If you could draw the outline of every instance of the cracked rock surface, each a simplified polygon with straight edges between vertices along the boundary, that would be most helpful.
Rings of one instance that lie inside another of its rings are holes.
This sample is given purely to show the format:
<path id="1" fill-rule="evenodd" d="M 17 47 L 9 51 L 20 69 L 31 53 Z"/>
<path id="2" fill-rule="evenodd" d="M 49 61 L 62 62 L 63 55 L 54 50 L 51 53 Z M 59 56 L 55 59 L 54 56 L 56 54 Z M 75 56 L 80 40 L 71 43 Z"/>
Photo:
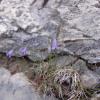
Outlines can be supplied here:
<path id="1" fill-rule="evenodd" d="M 91 0 L 93 1 L 87 0 L 48 0 L 47 2 L 44 0 L 1 0 L 0 5 L 0 52 L 6 53 L 10 50 L 14 49 L 13 56 L 23 56 L 21 55 L 20 54 L 20 48 L 25 47 L 28 49 L 25 53 L 31 60 L 35 61 L 42 60 L 47 58 L 50 52 L 48 52 L 48 48 L 50 48 L 51 44 L 52 38 L 57 38 L 58 44 L 59 44 L 62 51 L 70 53 L 76 56 L 79 56 L 86 60 L 90 63 L 99 63 L 100 61 L 100 54 L 99 56 L 100 50 L 100 24 L 100 9 L 99 7 L 100 3 L 96 0 Z"/>

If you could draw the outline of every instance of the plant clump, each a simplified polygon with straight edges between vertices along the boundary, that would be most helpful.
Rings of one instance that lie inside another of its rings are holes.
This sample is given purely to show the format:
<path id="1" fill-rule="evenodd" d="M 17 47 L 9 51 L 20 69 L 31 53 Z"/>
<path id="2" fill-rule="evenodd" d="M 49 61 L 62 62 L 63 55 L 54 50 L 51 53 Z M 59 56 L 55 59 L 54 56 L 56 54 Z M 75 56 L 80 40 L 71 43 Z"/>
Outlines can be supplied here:
<path id="1" fill-rule="evenodd" d="M 82 85 L 79 73 L 75 70 L 71 68 L 66 68 L 66 67 L 62 69 L 59 68 L 61 67 L 55 66 L 50 66 L 49 63 L 45 62 L 41 63 L 43 64 L 39 64 L 41 65 L 35 69 L 37 70 L 34 69 L 35 72 L 34 72 L 35 77 L 33 81 L 36 83 L 37 90 L 41 91 L 39 92 L 47 95 L 53 95 L 58 98 L 62 100 L 89 100 L 86 98 L 88 98 L 85 93 L 84 88 Z"/>

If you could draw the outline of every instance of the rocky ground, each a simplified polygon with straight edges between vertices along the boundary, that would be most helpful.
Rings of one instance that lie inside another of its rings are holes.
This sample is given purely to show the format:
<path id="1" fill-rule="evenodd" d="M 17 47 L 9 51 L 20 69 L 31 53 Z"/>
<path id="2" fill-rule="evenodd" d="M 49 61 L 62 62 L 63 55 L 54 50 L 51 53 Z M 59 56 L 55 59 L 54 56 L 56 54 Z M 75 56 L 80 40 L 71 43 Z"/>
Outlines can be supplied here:
<path id="1" fill-rule="evenodd" d="M 58 55 L 49 57 L 48 60 L 40 62 L 35 62 L 31 61 L 27 58 L 26 57 L 20 58 L 13 57 L 11 58 L 10 59 L 3 54 L 0 54 L 0 79 L 0 98 L 2 98 L 2 100 L 13 100 L 15 97 L 16 99 L 15 100 L 56 100 L 57 98 L 63 100 L 69 99 L 74 100 L 99 100 L 100 98 L 100 75 L 98 74 L 94 71 L 87 68 L 86 65 L 85 61 L 75 58 L 77 57 L 67 56 L 62 56 L 62 57 Z M 1 94 L 5 94 L 5 96 L 3 95 Z M 8 92 L 9 90 L 9 94 Z"/>
<path id="2" fill-rule="evenodd" d="M 34 68 L 33 66 L 34 64 L 32 62 L 28 61 L 23 58 L 15 58 L 9 59 L 3 55 L 0 54 L 0 100 L 56 100 L 56 98 L 52 95 L 48 96 L 40 93 L 36 88 L 35 82 L 34 81 L 34 77 L 33 79 L 34 75 L 33 70 L 30 68 Z"/>
<path id="3" fill-rule="evenodd" d="M 16 73 L 19 77 L 21 72 L 25 74 L 29 79 L 32 86 L 35 87 L 39 94 L 45 94 L 54 97 L 54 96 L 60 99 L 77 100 L 99 100 L 100 98 L 100 1 L 98 0 L 0 0 L 0 55 L 1 77 L 2 77 L 2 71 L 6 71 L 8 75 L 5 74 L 1 80 L 5 80 L 5 76 L 10 76 L 6 78 L 10 81 L 2 87 L 0 96 L 2 96 L 2 91 L 7 92 L 4 87 L 7 86 L 10 92 L 9 84 L 14 84 L 14 87 L 11 87 L 11 92 L 15 86 L 16 80 L 19 81 L 18 85 L 21 84 L 20 80 L 16 79 Z M 14 82 L 12 83 L 13 77 L 15 78 Z M 4 100 L 6 100 L 6 96 L 3 96 Z M 33 90 L 29 90 L 29 93 Z M 2 67 L 7 69 L 2 69 Z M 23 99 L 24 100 L 24 96 Z"/>

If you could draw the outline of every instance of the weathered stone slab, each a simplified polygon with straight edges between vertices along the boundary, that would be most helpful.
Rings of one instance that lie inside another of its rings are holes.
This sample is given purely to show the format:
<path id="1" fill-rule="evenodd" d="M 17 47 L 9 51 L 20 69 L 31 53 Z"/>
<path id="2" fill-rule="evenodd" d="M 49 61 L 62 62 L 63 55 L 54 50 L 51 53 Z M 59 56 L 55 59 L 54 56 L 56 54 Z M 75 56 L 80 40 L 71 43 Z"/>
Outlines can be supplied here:
<path id="1" fill-rule="evenodd" d="M 48 99 L 57 100 L 53 97 L 46 97 L 46 99 L 42 96 L 39 95 L 39 94 L 30 83 L 29 81 L 23 73 L 17 73 L 11 76 L 10 72 L 7 70 L 3 68 L 0 68 L 0 99 L 3 100 L 50 100 Z"/>
<path id="2" fill-rule="evenodd" d="M 5 53 L 9 52 L 11 49 L 13 52 L 12 56 L 23 56 L 23 53 L 32 60 L 35 61 L 39 60 L 43 60 L 47 58 L 50 52 L 48 52 L 48 48 L 51 48 L 52 38 L 57 38 L 58 44 L 58 45 L 61 44 L 61 47 L 64 46 L 62 49 L 63 52 L 65 48 L 66 49 L 73 53 L 77 56 L 77 55 L 80 56 L 86 60 L 90 63 L 96 63 L 100 62 L 99 52 L 100 46 L 99 47 L 100 41 L 100 13 L 99 2 L 96 0 L 91 0 L 93 1 L 87 0 L 48 0 L 48 2 L 47 3 L 42 0 L 2 0 L 0 3 L 0 52 Z"/>

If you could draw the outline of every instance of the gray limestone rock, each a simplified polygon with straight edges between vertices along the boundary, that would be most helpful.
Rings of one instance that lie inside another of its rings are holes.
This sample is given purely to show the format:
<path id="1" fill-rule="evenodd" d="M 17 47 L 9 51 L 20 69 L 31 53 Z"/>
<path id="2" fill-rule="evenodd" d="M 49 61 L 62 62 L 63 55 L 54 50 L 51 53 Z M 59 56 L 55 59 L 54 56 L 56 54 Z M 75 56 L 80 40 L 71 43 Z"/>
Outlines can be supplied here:
<path id="1" fill-rule="evenodd" d="M 51 97 L 46 96 L 44 97 L 39 95 L 39 94 L 34 88 L 26 77 L 23 73 L 17 73 L 11 76 L 10 72 L 7 70 L 3 68 L 0 68 L 0 99 L 3 100 L 57 100 L 53 97 L 55 96 L 49 96 Z"/>
<path id="2" fill-rule="evenodd" d="M 49 54 L 48 50 L 51 46 L 52 40 L 52 38 L 57 38 L 59 48 L 61 52 L 65 52 L 73 54 L 74 56 L 78 56 L 87 61 L 90 63 L 99 63 L 100 61 L 99 49 L 100 49 L 100 20 L 100 13 L 99 2 L 96 0 L 50 0 L 45 4 L 44 0 L 2 0 L 0 3 L 0 52 L 2 53 L 6 53 L 11 50 L 13 50 L 13 56 L 17 56 L 20 57 L 24 55 L 20 54 L 23 53 L 32 60 L 34 61 L 43 60 L 47 58 Z M 20 48 L 23 51 L 21 52 L 20 52 Z"/>
<path id="3" fill-rule="evenodd" d="M 80 77 L 81 78 L 82 84 L 85 88 L 93 88 L 91 89 L 95 88 L 99 83 L 100 85 L 100 79 L 99 75 L 98 75 L 95 73 L 91 71 L 87 70 L 88 71 L 84 71 L 83 75 L 82 73 Z"/>

